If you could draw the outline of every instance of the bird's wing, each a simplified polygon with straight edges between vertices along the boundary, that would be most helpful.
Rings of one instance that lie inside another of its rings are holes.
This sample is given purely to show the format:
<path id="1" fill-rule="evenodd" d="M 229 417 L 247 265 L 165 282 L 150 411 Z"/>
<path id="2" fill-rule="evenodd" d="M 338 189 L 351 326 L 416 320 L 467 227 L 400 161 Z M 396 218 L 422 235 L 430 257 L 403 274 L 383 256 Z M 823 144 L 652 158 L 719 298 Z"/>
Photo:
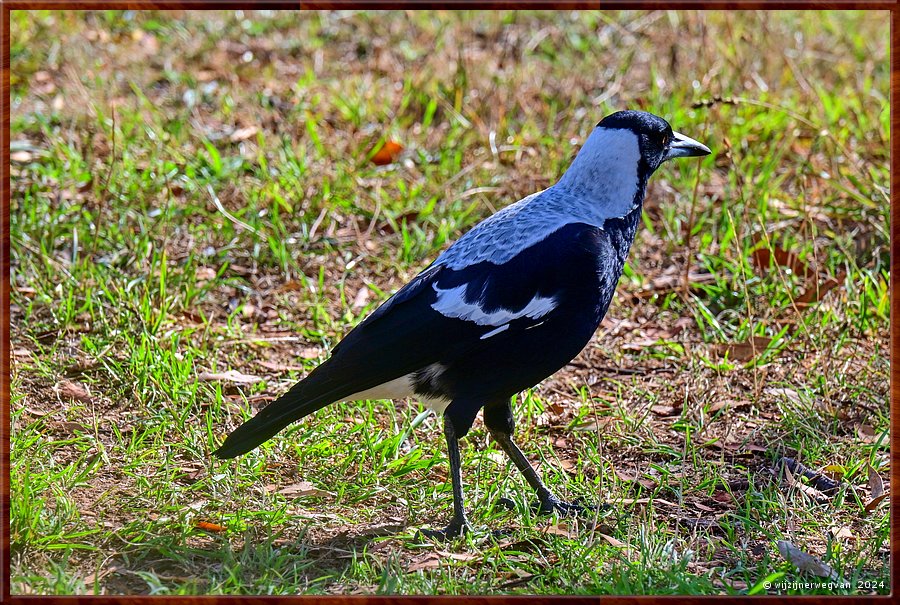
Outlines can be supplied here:
<path id="1" fill-rule="evenodd" d="M 458 269 L 453 269 L 437 261 L 409 282 L 344 337 L 334 349 L 330 358 L 309 375 L 308 380 L 314 380 L 336 395 L 334 400 L 369 389 L 422 369 L 433 363 L 449 361 L 506 332 L 526 329 L 548 318 L 580 284 L 572 272 L 582 269 L 586 261 L 594 268 L 596 252 L 590 241 L 597 229 L 581 224 L 564 226 L 539 243 L 526 249 L 509 261 L 500 264 L 484 261 Z"/>
<path id="2" fill-rule="evenodd" d="M 505 262 L 497 264 L 487 259 L 458 269 L 444 265 L 439 259 L 400 290 L 346 336 L 333 351 L 334 366 L 354 367 L 353 373 L 370 386 L 399 377 L 438 361 L 451 360 L 503 332 L 528 329 L 561 312 L 564 304 L 577 295 L 592 299 L 600 297 L 597 265 L 606 261 L 608 240 L 598 228 L 580 222 L 564 226 Z M 606 288 L 616 286 L 613 280 Z"/>

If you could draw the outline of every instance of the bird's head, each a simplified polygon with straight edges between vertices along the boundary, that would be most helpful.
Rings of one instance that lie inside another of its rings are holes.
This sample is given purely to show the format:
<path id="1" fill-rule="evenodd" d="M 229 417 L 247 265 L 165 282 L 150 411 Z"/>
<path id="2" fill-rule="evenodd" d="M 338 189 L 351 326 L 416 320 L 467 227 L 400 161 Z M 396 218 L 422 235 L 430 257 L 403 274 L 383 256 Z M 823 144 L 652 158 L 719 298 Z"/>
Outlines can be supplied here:
<path id="1" fill-rule="evenodd" d="M 559 181 L 558 186 L 605 208 L 610 216 L 621 216 L 631 211 L 642 200 L 648 179 L 663 162 L 672 158 L 708 155 L 711 151 L 706 146 L 673 130 L 667 121 L 647 112 L 628 110 L 609 114 L 599 122 L 584 144 L 569 168 Z"/>
<path id="2" fill-rule="evenodd" d="M 614 112 L 607 116 L 597 124 L 597 130 L 605 131 L 620 130 L 631 133 L 636 139 L 641 161 L 651 173 L 667 160 L 679 157 L 704 156 L 711 152 L 709 148 L 695 140 L 674 131 L 668 122 L 662 118 L 647 112 L 631 110 Z M 617 133 L 608 132 L 613 138 Z"/>

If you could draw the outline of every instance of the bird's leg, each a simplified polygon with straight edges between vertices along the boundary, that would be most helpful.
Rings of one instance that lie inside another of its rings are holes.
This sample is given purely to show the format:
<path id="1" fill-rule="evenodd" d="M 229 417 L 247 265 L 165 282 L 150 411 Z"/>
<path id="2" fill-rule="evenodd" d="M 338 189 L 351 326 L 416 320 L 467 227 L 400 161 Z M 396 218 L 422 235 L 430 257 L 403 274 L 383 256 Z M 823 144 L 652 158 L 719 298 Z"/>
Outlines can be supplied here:
<path id="1" fill-rule="evenodd" d="M 453 518 L 444 530 L 432 530 L 424 529 L 420 530 L 423 535 L 431 538 L 448 539 L 460 536 L 471 530 L 468 520 L 465 515 L 462 483 L 461 464 L 458 438 L 452 422 L 449 417 L 444 416 L 444 432 L 448 446 L 448 453 L 451 476 L 453 497 Z"/>
<path id="2" fill-rule="evenodd" d="M 513 441 L 510 434 L 496 429 L 490 429 L 492 437 L 496 440 L 507 455 L 523 475 L 531 487 L 536 491 L 539 501 L 539 513 L 548 514 L 556 511 L 563 515 L 575 514 L 591 510 L 592 507 L 565 502 L 550 491 L 543 482 L 538 474 L 531 465 L 523 453 Z"/>

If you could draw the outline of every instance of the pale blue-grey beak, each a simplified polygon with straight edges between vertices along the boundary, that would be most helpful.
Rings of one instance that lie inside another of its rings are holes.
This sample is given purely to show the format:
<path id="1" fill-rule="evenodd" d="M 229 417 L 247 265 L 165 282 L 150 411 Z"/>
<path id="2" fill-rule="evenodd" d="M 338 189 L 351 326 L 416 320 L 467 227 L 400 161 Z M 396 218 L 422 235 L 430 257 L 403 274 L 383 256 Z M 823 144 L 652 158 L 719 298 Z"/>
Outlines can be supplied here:
<path id="1" fill-rule="evenodd" d="M 682 157 L 703 156 L 712 153 L 709 148 L 697 141 L 677 132 L 673 132 L 673 139 L 668 149 L 663 158 L 663 162 L 673 158 Z"/>

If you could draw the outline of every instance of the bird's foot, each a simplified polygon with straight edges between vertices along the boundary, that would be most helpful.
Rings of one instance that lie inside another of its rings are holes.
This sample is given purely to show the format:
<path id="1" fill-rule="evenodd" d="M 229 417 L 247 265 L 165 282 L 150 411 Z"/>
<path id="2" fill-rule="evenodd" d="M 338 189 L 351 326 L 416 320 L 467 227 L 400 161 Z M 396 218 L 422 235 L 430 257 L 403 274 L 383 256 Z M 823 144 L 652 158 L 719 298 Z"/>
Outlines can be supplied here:
<path id="1" fill-rule="evenodd" d="M 422 536 L 435 540 L 448 541 L 471 532 L 472 529 L 466 518 L 461 519 L 453 519 L 447 527 L 442 530 L 426 529 L 421 529 L 417 532 Z"/>
<path id="2" fill-rule="evenodd" d="M 512 511 L 516 511 L 516 506 L 514 501 L 510 498 L 504 496 L 497 499 L 495 503 L 495 507 L 506 509 Z"/>
<path id="3" fill-rule="evenodd" d="M 571 516 L 584 515 L 596 512 L 603 509 L 608 508 L 609 505 L 596 505 L 584 504 L 578 499 L 571 503 L 566 502 L 552 494 L 543 495 L 534 505 L 537 510 L 538 514 L 551 514 L 555 512 L 562 516 Z"/>

